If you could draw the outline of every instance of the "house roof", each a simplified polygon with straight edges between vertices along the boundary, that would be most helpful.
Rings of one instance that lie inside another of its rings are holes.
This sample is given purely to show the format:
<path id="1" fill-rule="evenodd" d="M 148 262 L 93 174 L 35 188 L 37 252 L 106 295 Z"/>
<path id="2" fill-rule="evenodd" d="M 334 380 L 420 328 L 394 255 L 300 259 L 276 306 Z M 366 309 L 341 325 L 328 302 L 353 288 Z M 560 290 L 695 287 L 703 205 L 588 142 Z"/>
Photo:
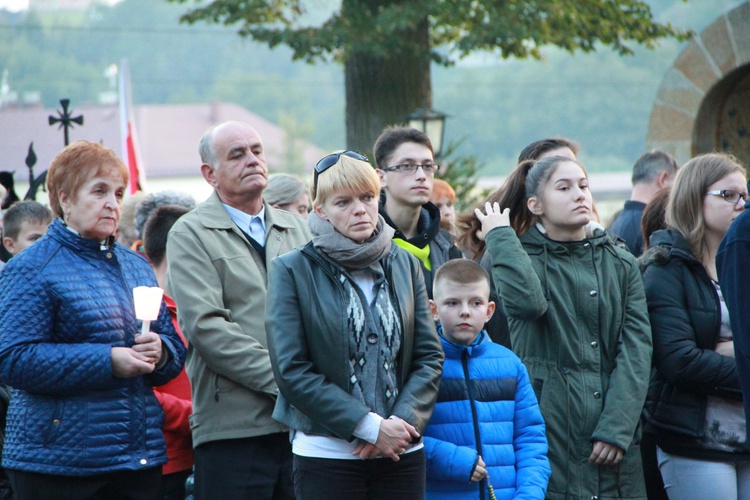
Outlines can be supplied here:
<path id="1" fill-rule="evenodd" d="M 168 104 L 135 106 L 134 112 L 139 150 L 146 178 L 162 178 L 200 176 L 200 158 L 198 154 L 198 142 L 201 135 L 212 125 L 230 120 L 245 122 L 253 126 L 263 139 L 270 172 L 286 170 L 288 141 L 286 132 L 280 127 L 238 105 L 220 102 L 197 104 Z M 58 125 L 49 126 L 48 116 L 58 116 L 58 109 L 32 108 L 0 108 L 0 170 L 15 171 L 16 181 L 25 181 L 28 177 L 25 160 L 31 141 L 38 160 L 33 172 L 37 176 L 45 170 L 54 157 L 64 147 L 64 136 Z M 73 103 L 70 107 L 74 116 L 84 115 L 84 125 L 75 125 L 69 132 L 70 142 L 83 139 L 104 144 L 122 156 L 118 107 L 114 105 L 85 105 L 77 106 Z M 307 171 L 311 170 L 316 161 L 324 155 L 325 151 L 305 141 L 298 141 L 297 150 Z"/>

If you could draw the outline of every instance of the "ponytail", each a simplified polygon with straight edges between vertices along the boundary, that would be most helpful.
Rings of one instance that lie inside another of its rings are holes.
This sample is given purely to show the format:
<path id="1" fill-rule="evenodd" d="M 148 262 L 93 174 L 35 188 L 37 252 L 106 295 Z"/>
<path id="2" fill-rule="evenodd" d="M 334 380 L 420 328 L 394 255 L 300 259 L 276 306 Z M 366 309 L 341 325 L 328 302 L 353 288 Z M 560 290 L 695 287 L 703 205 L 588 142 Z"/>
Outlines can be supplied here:
<path id="1" fill-rule="evenodd" d="M 533 224 L 537 218 L 528 210 L 526 202 L 529 196 L 527 193 L 527 181 L 530 171 L 538 162 L 531 160 L 525 160 L 518 164 L 506 180 L 502 188 L 503 192 L 498 203 L 501 210 L 510 209 L 510 225 L 515 231 L 518 236 L 524 234 Z"/>
<path id="2" fill-rule="evenodd" d="M 532 197 L 539 197 L 549 178 L 556 169 L 558 165 L 564 162 L 571 162 L 577 164 L 585 172 L 584 167 L 576 161 L 566 157 L 554 156 L 544 158 L 540 160 L 524 160 L 515 167 L 502 186 L 490 194 L 477 208 L 483 210 L 486 203 L 493 204 L 497 202 L 501 210 L 510 209 L 510 225 L 519 237 L 528 231 L 538 218 L 527 208 L 527 200 Z M 457 240 L 458 245 L 473 259 L 479 258 L 485 250 L 485 242 L 479 239 L 476 234 L 481 228 L 481 224 L 473 211 L 457 216 L 457 228 L 461 233 Z"/>

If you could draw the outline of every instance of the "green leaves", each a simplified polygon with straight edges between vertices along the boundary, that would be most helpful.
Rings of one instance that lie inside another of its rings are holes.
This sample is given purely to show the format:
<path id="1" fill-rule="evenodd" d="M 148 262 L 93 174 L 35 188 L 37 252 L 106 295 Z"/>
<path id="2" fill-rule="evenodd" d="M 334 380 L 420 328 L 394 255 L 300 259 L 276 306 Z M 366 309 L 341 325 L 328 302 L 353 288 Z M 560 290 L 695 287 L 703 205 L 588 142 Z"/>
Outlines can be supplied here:
<path id="1" fill-rule="evenodd" d="M 609 46 L 619 54 L 632 54 L 632 43 L 653 47 L 659 38 L 674 37 L 681 40 L 690 36 L 689 32 L 676 29 L 668 23 L 662 24 L 654 22 L 650 6 L 640 0 L 343 0 L 339 9 L 333 10 L 327 19 L 315 25 L 305 24 L 308 14 L 299 0 L 215 0 L 190 10 L 180 19 L 191 24 L 201 21 L 226 25 L 239 25 L 238 34 L 267 43 L 271 48 L 284 43 L 293 49 L 293 58 L 312 62 L 334 58 L 343 61 L 346 52 L 365 53 L 380 57 L 419 50 L 429 50 L 434 61 L 447 65 L 475 51 L 489 51 L 506 58 L 541 58 L 540 46 L 554 45 L 570 52 L 578 50 L 589 52 L 602 45 Z M 427 22 L 429 37 L 424 44 L 415 44 L 411 36 L 417 25 Z M 187 4 L 189 0 L 168 0 Z"/>

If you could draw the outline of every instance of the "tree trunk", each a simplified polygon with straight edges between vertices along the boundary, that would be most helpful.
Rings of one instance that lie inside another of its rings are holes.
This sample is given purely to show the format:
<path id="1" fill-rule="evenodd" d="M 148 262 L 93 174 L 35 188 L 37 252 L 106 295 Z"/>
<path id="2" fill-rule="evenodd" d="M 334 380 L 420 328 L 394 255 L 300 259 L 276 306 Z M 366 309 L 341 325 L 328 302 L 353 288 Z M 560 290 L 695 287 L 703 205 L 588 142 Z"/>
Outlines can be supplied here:
<path id="1" fill-rule="evenodd" d="M 427 16 L 411 31 L 403 34 L 403 38 L 412 40 L 411 50 L 392 52 L 385 55 L 361 51 L 345 54 L 346 116 L 347 147 L 366 153 L 372 159 L 371 151 L 375 141 L 386 126 L 404 124 L 407 116 L 418 108 L 431 107 L 432 102 L 428 27 Z M 343 8 L 348 2 L 344 1 Z"/>

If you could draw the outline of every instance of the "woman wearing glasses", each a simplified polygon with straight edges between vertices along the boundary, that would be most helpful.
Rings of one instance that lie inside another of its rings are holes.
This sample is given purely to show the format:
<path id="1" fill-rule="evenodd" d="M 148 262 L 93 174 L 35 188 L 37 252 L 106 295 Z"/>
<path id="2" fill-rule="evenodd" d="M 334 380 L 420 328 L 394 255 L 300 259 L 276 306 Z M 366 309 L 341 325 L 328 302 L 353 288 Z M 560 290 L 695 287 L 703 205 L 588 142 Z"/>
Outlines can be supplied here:
<path id="1" fill-rule="evenodd" d="M 733 220 L 743 211 L 747 193 L 745 171 L 732 157 L 721 154 L 708 154 L 694 158 L 679 170 L 668 201 L 666 215 L 667 229 L 655 232 L 651 238 L 651 248 L 640 260 L 645 266 L 644 279 L 653 334 L 655 372 L 652 379 L 647 406 L 650 414 L 649 431 L 655 434 L 659 465 L 669 499 L 709 498 L 750 498 L 750 454 L 746 447 L 745 419 L 734 353 L 731 326 L 716 274 L 715 257 L 721 241 Z"/>
<path id="2" fill-rule="evenodd" d="M 305 246 L 273 260 L 270 265 L 266 324 L 271 362 L 280 393 L 273 416 L 292 429 L 295 495 L 299 500 L 336 498 L 359 499 L 416 499 L 424 497 L 425 465 L 421 434 L 431 414 L 436 399 L 443 355 L 430 313 L 424 281 L 418 261 L 391 242 L 393 231 L 378 214 L 379 177 L 363 155 L 350 151 L 325 156 L 316 164 L 312 189 L 313 209 L 308 220 L 314 239 Z"/>

